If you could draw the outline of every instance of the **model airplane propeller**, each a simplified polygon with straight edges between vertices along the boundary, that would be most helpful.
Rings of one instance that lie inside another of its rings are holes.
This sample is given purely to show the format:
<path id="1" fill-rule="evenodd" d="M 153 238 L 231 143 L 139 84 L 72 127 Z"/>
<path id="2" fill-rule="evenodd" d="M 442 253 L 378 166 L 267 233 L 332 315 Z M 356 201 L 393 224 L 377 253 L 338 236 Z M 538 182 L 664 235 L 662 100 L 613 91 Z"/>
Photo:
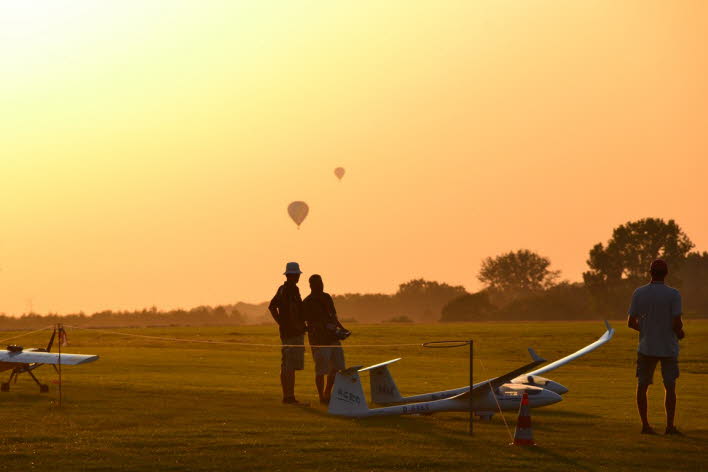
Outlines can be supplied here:
<path id="1" fill-rule="evenodd" d="M 57 370 L 57 365 L 77 365 L 95 361 L 100 357 L 96 355 L 86 355 L 63 353 L 54 353 L 50 352 L 57 334 L 61 337 L 65 335 L 62 328 L 55 328 L 51 336 L 46 348 L 32 348 L 26 349 L 21 346 L 13 345 L 8 346 L 5 350 L 0 349 L 0 371 L 12 370 L 8 381 L 0 384 L 0 391 L 4 392 L 8 392 L 12 381 L 16 382 L 19 375 L 26 372 L 40 388 L 40 393 L 45 393 L 49 390 L 48 385 L 41 383 L 33 373 L 33 370 L 45 364 L 50 364 Z"/>

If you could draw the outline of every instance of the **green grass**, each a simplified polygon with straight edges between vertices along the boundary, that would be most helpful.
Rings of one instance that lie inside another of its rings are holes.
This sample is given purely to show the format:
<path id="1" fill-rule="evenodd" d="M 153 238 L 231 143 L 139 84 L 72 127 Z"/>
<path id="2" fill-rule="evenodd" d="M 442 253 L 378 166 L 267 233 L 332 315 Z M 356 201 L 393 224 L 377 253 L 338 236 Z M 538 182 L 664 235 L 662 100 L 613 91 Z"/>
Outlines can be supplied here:
<path id="1" fill-rule="evenodd" d="M 547 375 L 571 389 L 561 403 L 532 411 L 537 448 L 508 447 L 510 438 L 499 414 L 490 422 L 476 422 L 474 438 L 466 435 L 467 415 L 462 413 L 354 420 L 329 416 L 316 401 L 311 357 L 306 356 L 306 370 L 298 374 L 297 396 L 316 405 L 309 408 L 280 405 L 279 349 L 179 343 L 124 337 L 92 331 L 69 330 L 70 352 L 100 354 L 98 363 L 64 368 L 64 404 L 60 410 L 56 405 L 56 384 L 46 396 L 24 375 L 9 393 L 0 393 L 0 470 L 44 469 L 49 470 L 120 470 L 131 471 L 180 470 L 403 470 L 519 470 L 520 466 L 535 470 L 701 470 L 708 469 L 707 378 L 708 321 L 687 321 L 687 338 L 682 344 L 677 423 L 686 437 L 641 436 L 634 403 L 636 334 L 616 322 L 616 337 L 597 351 Z M 595 340 L 604 331 L 601 322 L 550 322 L 546 323 L 414 324 L 353 325 L 355 333 L 346 344 L 403 343 L 455 338 L 475 338 L 475 380 L 502 374 L 528 361 L 527 346 L 532 346 L 544 357 L 553 361 Z M 467 353 L 466 349 L 382 348 L 351 348 L 346 351 L 348 365 L 368 365 L 396 357 L 405 358 L 391 368 L 404 395 L 467 385 Z M 277 343 L 275 327 L 253 327 L 134 329 L 121 332 L 225 341 Z M 650 418 L 657 429 L 663 429 L 663 393 L 658 376 L 656 385 L 650 389 Z M 48 332 L 18 340 L 25 346 L 45 345 Z M 36 370 L 45 382 L 57 378 L 50 366 Z M 509 412 L 505 416 L 513 429 L 515 415 Z M 13 335 L 3 331 L 0 339 Z"/>

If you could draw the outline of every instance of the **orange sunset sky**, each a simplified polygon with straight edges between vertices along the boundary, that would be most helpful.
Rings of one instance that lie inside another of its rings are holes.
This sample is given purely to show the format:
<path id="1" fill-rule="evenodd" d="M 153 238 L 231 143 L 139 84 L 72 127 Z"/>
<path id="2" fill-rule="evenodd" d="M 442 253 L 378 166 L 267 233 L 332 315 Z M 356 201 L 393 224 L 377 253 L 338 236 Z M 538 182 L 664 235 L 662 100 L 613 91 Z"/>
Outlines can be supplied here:
<path id="1" fill-rule="evenodd" d="M 400 282 L 421 277 L 479 289 L 476 275 L 483 257 L 526 247 L 549 257 L 565 279 L 580 281 L 590 247 L 610 237 L 612 228 L 629 220 L 650 216 L 676 219 L 701 251 L 708 248 L 708 2 L 684 0 L 502 1 L 290 1 L 73 1 L 7 0 L 0 5 L 0 312 L 10 313 L 140 308 L 153 305 L 166 308 L 266 300 L 274 293 L 287 260 L 299 260 L 306 276 L 319 271 L 329 292 L 394 292 Z M 309 202 L 310 214 L 298 232 L 285 210 L 293 199 Z M 337 165 L 348 169 L 341 184 L 332 173 Z"/>

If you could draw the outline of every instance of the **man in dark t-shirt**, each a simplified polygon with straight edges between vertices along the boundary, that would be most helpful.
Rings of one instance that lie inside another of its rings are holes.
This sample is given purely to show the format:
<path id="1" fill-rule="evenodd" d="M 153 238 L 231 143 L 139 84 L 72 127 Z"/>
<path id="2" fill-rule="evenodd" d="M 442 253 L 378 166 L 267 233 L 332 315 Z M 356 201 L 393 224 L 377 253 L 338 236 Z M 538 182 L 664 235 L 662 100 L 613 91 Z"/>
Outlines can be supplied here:
<path id="1" fill-rule="evenodd" d="M 299 290 L 297 286 L 301 272 L 297 262 L 289 262 L 286 266 L 285 276 L 287 281 L 279 287 L 269 306 L 269 311 L 278 325 L 281 341 L 283 345 L 281 356 L 281 382 L 283 394 L 283 403 L 292 404 L 299 404 L 294 395 L 295 381 L 295 371 L 304 369 L 304 335 L 306 328 L 302 314 L 302 302 Z"/>
<path id="2" fill-rule="evenodd" d="M 345 369 L 345 360 L 339 339 L 335 333 L 337 328 L 344 329 L 337 317 L 332 297 L 324 291 L 323 281 L 320 275 L 314 274 L 309 279 L 311 292 L 303 302 L 303 315 L 307 325 L 309 342 L 311 346 L 316 372 L 315 382 L 321 404 L 328 404 L 335 379 L 336 371 Z M 327 375 L 327 385 L 323 382 Z"/>
<path id="3" fill-rule="evenodd" d="M 674 424 L 676 401 L 676 381 L 679 376 L 678 356 L 679 352 L 679 342 L 685 335 L 683 329 L 681 299 L 679 291 L 666 285 L 664 281 L 668 273 L 668 266 L 664 260 L 658 258 L 650 265 L 651 282 L 634 290 L 628 315 L 628 326 L 639 332 L 639 342 L 636 366 L 637 385 L 636 398 L 638 409 L 642 423 L 642 434 L 657 434 L 648 422 L 648 409 L 647 390 L 653 382 L 653 375 L 658 363 L 660 363 L 665 392 L 666 429 L 664 434 L 675 435 L 681 434 Z"/>

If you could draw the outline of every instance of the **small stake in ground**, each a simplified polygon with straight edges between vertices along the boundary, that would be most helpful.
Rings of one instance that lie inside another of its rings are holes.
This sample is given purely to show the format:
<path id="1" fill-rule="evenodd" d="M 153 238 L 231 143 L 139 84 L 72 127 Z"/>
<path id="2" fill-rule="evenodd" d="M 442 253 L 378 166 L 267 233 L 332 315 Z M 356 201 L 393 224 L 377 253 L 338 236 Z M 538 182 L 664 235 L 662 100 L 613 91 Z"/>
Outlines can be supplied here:
<path id="1" fill-rule="evenodd" d="M 473 347 L 473 340 L 469 340 L 469 377 L 470 393 L 473 386 L 473 354 L 474 356 Z M 473 395 L 470 394 L 469 399 L 469 409 L 470 407 L 469 416 L 469 435 L 473 436 L 474 432 L 473 420 L 474 416 L 473 406 L 474 404 Z"/>
<path id="2" fill-rule="evenodd" d="M 528 397 L 528 393 L 524 392 L 518 416 L 517 424 L 512 445 L 529 446 L 535 445 L 532 432 L 530 411 Z"/>

